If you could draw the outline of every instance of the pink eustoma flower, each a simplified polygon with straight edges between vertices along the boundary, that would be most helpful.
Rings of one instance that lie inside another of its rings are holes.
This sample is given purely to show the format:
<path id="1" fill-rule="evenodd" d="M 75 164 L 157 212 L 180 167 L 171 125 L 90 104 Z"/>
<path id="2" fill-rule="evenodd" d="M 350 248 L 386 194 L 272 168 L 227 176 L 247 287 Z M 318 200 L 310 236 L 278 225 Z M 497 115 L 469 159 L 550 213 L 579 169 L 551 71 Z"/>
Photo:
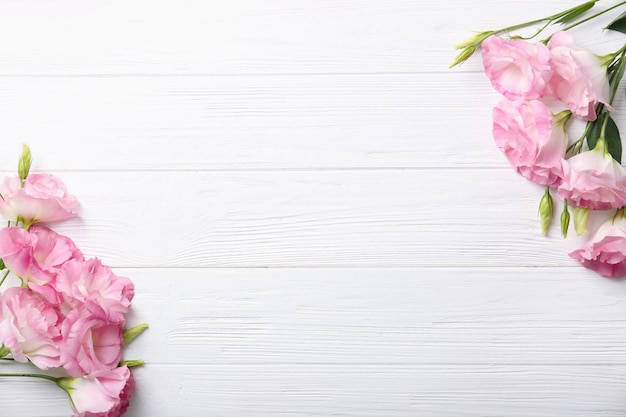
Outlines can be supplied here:
<path id="1" fill-rule="evenodd" d="M 28 283 L 29 287 L 46 298 L 49 303 L 59 303 L 59 297 L 53 285 L 57 273 L 63 264 L 71 259 L 83 260 L 82 254 L 71 239 L 61 235 L 44 226 L 36 225 L 27 230 L 20 227 L 11 227 L 0 229 L 0 255 L 8 269 L 23 280 Z"/>
<path id="2" fill-rule="evenodd" d="M 591 239 L 584 244 L 581 248 L 570 253 L 571 257 L 579 262 L 585 267 L 595 271 L 603 276 L 613 278 L 621 278 L 626 277 L 626 219 L 623 215 L 619 214 L 615 218 L 611 218 L 601 226 Z"/>
<path id="3" fill-rule="evenodd" d="M 553 71 L 549 63 L 550 59 L 550 50 L 543 44 L 539 43 L 535 44 L 519 39 L 507 39 L 496 36 L 490 36 L 481 43 L 482 56 L 485 73 L 495 89 L 510 100 L 527 99 L 536 99 L 544 97 L 549 91 L 547 87 Z"/>
<path id="4" fill-rule="evenodd" d="M 51 222 L 70 218 L 77 215 L 79 203 L 75 197 L 67 192 L 65 184 L 58 178 L 50 174 L 30 174 L 24 181 L 23 188 L 18 177 L 7 177 L 0 185 L 0 214 L 8 220 L 14 221 L 20 218 L 28 225 L 38 222 Z"/>
<path id="5" fill-rule="evenodd" d="M 62 339 L 59 344 L 61 365 L 69 375 L 75 377 L 101 370 L 110 370 L 117 367 L 121 359 L 121 351 L 124 341 L 122 328 L 120 324 L 109 323 L 101 319 L 96 318 L 86 311 L 81 309 L 69 312 L 62 324 L 61 329 Z"/>
<path id="6" fill-rule="evenodd" d="M 96 317 L 114 323 L 124 323 L 124 316 L 127 312 L 134 294 L 134 288 L 132 283 L 128 278 L 115 275 L 109 267 L 105 266 L 98 259 L 94 258 L 85 261 L 71 260 L 65 263 L 58 273 L 56 281 L 56 289 L 64 295 L 65 302 L 75 308 L 84 307 Z"/>
<path id="7" fill-rule="evenodd" d="M 121 417 L 129 407 L 130 399 L 135 389 L 135 383 L 131 370 L 124 366 L 112 370 L 100 371 L 78 378 L 62 378 L 58 383 L 69 395 L 75 413 L 72 417 Z"/>
<path id="8" fill-rule="evenodd" d="M 555 72 L 550 81 L 550 86 L 554 95 L 569 107 L 576 116 L 588 121 L 592 121 L 596 119 L 595 105 L 602 103 L 609 107 L 609 83 L 605 67 L 599 57 L 594 54 L 575 45 L 570 34 L 563 32 L 557 32 L 550 38 L 549 45 L 551 58 L 550 62 Z"/>
<path id="9" fill-rule="evenodd" d="M 557 119 L 541 101 L 535 100 L 514 102 L 504 99 L 493 109 L 493 135 L 496 144 L 505 155 L 513 168 L 524 177 L 538 184 L 552 186 L 556 185 L 562 180 L 562 166 L 561 161 L 565 154 L 567 145 L 567 138 L 562 121 Z"/>
<path id="10" fill-rule="evenodd" d="M 25 362 L 29 360 L 40 369 L 46 369 L 60 366 L 60 355 L 58 344 L 60 337 L 60 322 L 62 318 L 56 309 L 28 288 L 20 287 L 13 287 L 6 290 L 4 294 L 0 294 L 0 342 L 10 349 L 16 361 Z"/>
<path id="11" fill-rule="evenodd" d="M 573 206 L 597 210 L 605 210 L 619 208 L 626 205 L 626 170 L 616 161 L 611 156 L 606 150 L 604 140 L 600 140 L 594 149 L 578 154 L 567 160 L 563 160 L 563 179 L 558 189 L 558 196 L 567 200 Z"/>

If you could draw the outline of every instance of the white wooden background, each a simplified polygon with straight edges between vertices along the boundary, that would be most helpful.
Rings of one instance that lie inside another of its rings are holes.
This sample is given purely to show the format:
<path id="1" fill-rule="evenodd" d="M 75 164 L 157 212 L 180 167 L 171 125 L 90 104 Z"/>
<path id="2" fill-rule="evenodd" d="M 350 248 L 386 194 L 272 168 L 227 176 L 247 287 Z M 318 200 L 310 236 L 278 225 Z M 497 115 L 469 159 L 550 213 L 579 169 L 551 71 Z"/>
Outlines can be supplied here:
<path id="1" fill-rule="evenodd" d="M 83 203 L 81 218 L 57 226 L 89 255 L 96 255 L 136 282 L 137 293 L 130 322 L 150 321 L 151 329 L 126 350 L 126 358 L 144 358 L 148 364 L 136 372 L 139 387 L 128 417 L 447 416 L 626 416 L 626 283 L 604 279 L 577 266 L 566 254 L 583 242 L 579 238 L 561 239 L 555 227 L 547 238 L 539 234 L 537 207 L 542 191 L 512 172 L 491 139 L 491 108 L 499 98 L 481 72 L 478 58 L 455 70 L 446 69 L 456 52 L 451 47 L 478 30 L 492 29 L 560 11 L 580 3 L 573 0 L 119 0 L 0 0 L 0 168 L 5 174 L 14 170 L 22 141 L 32 146 L 35 170 L 58 173 Z M 1 417 L 63 417 L 72 414 L 64 393 L 46 382 L 2 379 L 0 383 Z M 609 52 L 617 37 L 600 33 L 597 25 L 575 31 L 578 40 L 598 52 Z M 626 110 L 622 99 L 616 106 L 620 115 Z"/>

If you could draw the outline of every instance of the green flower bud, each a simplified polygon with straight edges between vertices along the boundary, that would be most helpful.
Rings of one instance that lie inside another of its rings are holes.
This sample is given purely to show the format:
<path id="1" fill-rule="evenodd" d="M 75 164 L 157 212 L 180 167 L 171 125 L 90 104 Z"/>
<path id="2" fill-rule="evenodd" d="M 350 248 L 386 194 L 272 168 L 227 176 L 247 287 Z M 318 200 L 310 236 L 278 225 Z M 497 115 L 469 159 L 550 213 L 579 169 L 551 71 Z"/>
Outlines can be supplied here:
<path id="1" fill-rule="evenodd" d="M 126 345 L 133 341 L 135 338 L 139 336 L 142 332 L 148 328 L 148 324 L 144 322 L 140 324 L 129 329 L 125 329 L 123 332 L 124 344 Z"/>
<path id="2" fill-rule="evenodd" d="M 540 202 L 539 209 L 539 213 L 541 222 L 541 226 L 542 234 L 547 234 L 548 230 L 553 214 L 553 201 L 550 192 L 549 187 L 546 187 L 546 191 L 543 196 Z"/>
<path id="3" fill-rule="evenodd" d="M 18 173 L 19 177 L 23 182 L 27 177 L 30 170 L 32 160 L 30 148 L 25 144 L 23 144 L 23 148 L 21 156 L 19 160 L 18 167 Z"/>
<path id="4" fill-rule="evenodd" d="M 132 368 L 142 366 L 146 363 L 142 360 L 125 360 L 121 362 L 120 362 L 119 366 L 127 366 L 128 368 Z"/>
<path id="5" fill-rule="evenodd" d="M 587 228 L 587 224 L 589 213 L 589 208 L 573 207 L 572 209 L 574 216 L 574 224 L 577 235 L 584 235 L 588 233 Z"/>
<path id="6" fill-rule="evenodd" d="M 563 238 L 567 238 L 568 230 L 570 222 L 570 215 L 567 204 L 567 201 L 565 201 L 564 206 L 563 212 L 562 212 L 560 220 L 561 220 L 561 230 Z"/>
<path id="7" fill-rule="evenodd" d="M 3 345 L 0 345 L 0 358 L 2 358 L 6 356 L 10 353 L 10 349 Z"/>

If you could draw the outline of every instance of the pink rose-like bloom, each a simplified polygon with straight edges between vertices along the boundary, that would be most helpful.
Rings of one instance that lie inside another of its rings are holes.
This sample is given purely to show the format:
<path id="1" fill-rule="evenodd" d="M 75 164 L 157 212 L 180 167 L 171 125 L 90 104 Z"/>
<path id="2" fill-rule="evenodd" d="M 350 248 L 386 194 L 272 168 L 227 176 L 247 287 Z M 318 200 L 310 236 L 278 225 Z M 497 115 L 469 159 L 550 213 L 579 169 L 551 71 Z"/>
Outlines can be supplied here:
<path id="1" fill-rule="evenodd" d="M 20 187 L 20 180 L 17 176 L 5 178 L 4 182 L 0 183 L 0 193 L 2 197 L 0 201 L 0 214 L 8 220 L 13 221 L 20 217 L 27 224 L 38 222 L 48 222 L 66 219 L 77 215 L 79 203 L 75 197 L 67 193 L 64 183 L 56 177 L 50 174 L 30 174 L 24 181 L 23 187 Z"/>
<path id="2" fill-rule="evenodd" d="M 83 260 L 83 255 L 70 238 L 60 235 L 46 227 L 37 225 L 27 230 L 20 227 L 12 227 L 0 229 L 0 256 L 9 270 L 28 283 L 30 288 L 45 297 L 48 302 L 55 303 L 59 302 L 58 296 L 52 285 L 57 273 L 64 263 L 72 259 Z"/>
<path id="3" fill-rule="evenodd" d="M 550 65 L 550 51 L 543 43 L 533 44 L 521 39 L 506 39 L 496 36 L 490 36 L 481 43 L 483 64 L 486 74 L 495 89 L 510 100 L 525 99 L 538 99 L 548 94 L 547 86 L 552 74 L 552 69 Z"/>
<path id="4" fill-rule="evenodd" d="M 86 261 L 72 260 L 65 263 L 58 273 L 56 281 L 56 289 L 64 295 L 65 302 L 75 308 L 83 307 L 96 317 L 114 323 L 124 323 L 124 316 L 127 312 L 134 294 L 134 288 L 132 283 L 128 278 L 115 275 L 108 266 L 103 266 L 99 259 L 94 258 Z"/>
<path id="5" fill-rule="evenodd" d="M 29 360 L 40 369 L 46 369 L 60 366 L 58 345 L 60 334 L 59 326 L 61 318 L 56 309 L 46 302 L 40 297 L 27 288 L 21 287 L 13 287 L 6 290 L 4 294 L 0 294 L 0 342 L 10 349 L 16 361 L 25 362 Z"/>
<path id="6" fill-rule="evenodd" d="M 120 417 L 126 412 L 135 389 L 135 382 L 132 373 L 128 367 L 124 366 L 112 370 L 98 371 L 86 376 L 75 378 L 63 378 L 58 384 L 68 392 L 75 413 L 72 417 Z"/>
<path id="7" fill-rule="evenodd" d="M 619 208 L 626 205 L 626 170 L 616 161 L 611 156 L 604 148 L 603 142 L 599 142 L 593 150 L 583 152 L 567 160 L 563 160 L 563 180 L 558 189 L 558 196 L 567 200 L 573 206 L 586 208 L 594 210 L 606 210 L 614 208 Z"/>
<path id="8" fill-rule="evenodd" d="M 596 119 L 595 105 L 602 103 L 610 107 L 608 103 L 609 99 L 609 83 L 606 72 L 606 67 L 602 65 L 600 58 L 594 54 L 578 47 L 573 42 L 571 35 L 565 32 L 556 32 L 549 41 L 551 64 L 554 69 L 554 73 L 550 81 L 550 85 L 553 93 L 557 98 L 566 104 L 575 115 L 585 120 L 592 121 Z"/>
<path id="9" fill-rule="evenodd" d="M 493 110 L 493 135 L 496 144 L 505 155 L 511 165 L 518 173 L 537 184 L 550 186 L 557 185 L 562 179 L 562 166 L 561 161 L 565 154 L 567 145 L 567 137 L 562 123 L 556 122 L 548 108 L 541 101 L 535 100 L 514 102 L 503 99 Z"/>
<path id="10" fill-rule="evenodd" d="M 603 224 L 591 239 L 580 248 L 570 253 L 571 257 L 579 262 L 585 267 L 593 270 L 603 276 L 613 278 L 622 278 L 626 276 L 626 217 L 619 215 L 614 219 L 612 218 Z"/>
<path id="11" fill-rule="evenodd" d="M 60 353 L 61 365 L 67 371 L 68 375 L 75 377 L 101 370 L 110 370 L 116 368 L 121 359 L 121 352 L 124 340 L 121 324 L 113 324 L 94 317 L 84 310 L 72 310 L 66 317 L 61 326 L 62 339 L 60 343 Z"/>

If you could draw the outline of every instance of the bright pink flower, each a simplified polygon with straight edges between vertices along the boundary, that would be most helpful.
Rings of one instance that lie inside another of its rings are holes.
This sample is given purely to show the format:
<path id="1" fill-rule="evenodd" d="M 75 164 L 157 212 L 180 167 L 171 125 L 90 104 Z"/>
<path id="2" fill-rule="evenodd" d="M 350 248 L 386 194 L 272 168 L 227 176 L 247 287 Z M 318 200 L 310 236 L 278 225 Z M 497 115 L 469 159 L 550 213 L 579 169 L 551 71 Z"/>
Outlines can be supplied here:
<path id="1" fill-rule="evenodd" d="M 562 168 L 561 161 L 565 154 L 567 145 L 567 137 L 562 123 L 555 120 L 551 112 L 541 101 L 535 100 L 514 102 L 503 99 L 493 110 L 493 135 L 496 144 L 506 156 L 511 166 L 524 177 L 538 184 L 551 186 L 556 185 L 560 182 L 562 175 Z"/>
<path id="2" fill-rule="evenodd" d="M 82 260 L 83 256 L 70 238 L 58 234 L 47 227 L 36 225 L 27 230 L 20 227 L 12 227 L 0 229 L 0 256 L 9 270 L 28 283 L 30 288 L 44 296 L 48 302 L 59 303 L 59 298 L 52 284 L 58 271 L 65 262 L 72 259 Z"/>
<path id="3" fill-rule="evenodd" d="M 13 287 L 6 290 L 4 294 L 0 294 L 0 342 L 10 349 L 16 361 L 25 362 L 29 360 L 40 369 L 46 369 L 60 366 L 58 345 L 60 334 L 59 324 L 61 318 L 56 309 L 30 290 L 23 287 Z"/>
<path id="4" fill-rule="evenodd" d="M 24 181 L 23 187 L 20 187 L 20 178 L 16 177 L 7 177 L 0 185 L 0 214 L 8 220 L 14 221 L 19 217 L 27 224 L 38 222 L 48 222 L 66 219 L 77 215 L 79 204 L 75 197 L 67 193 L 64 183 L 56 177 L 50 174 L 30 174 Z"/>
<path id="5" fill-rule="evenodd" d="M 552 74 L 552 69 L 549 63 L 550 57 L 550 50 L 542 43 L 533 44 L 521 39 L 506 39 L 496 36 L 491 36 L 481 43 L 484 70 L 487 76 L 496 90 L 510 100 L 527 99 L 538 99 L 548 94 L 547 86 Z"/>
<path id="6" fill-rule="evenodd" d="M 591 269 L 604 276 L 614 278 L 621 278 L 626 277 L 626 218 L 622 215 L 618 215 L 615 219 L 611 218 L 600 227 L 593 237 L 580 248 L 570 253 L 570 256 L 578 261 L 585 267 Z"/>
<path id="7" fill-rule="evenodd" d="M 563 32 L 556 32 L 549 42 L 551 58 L 551 64 L 554 69 L 554 73 L 550 81 L 550 85 L 553 93 L 557 98 L 566 104 L 575 115 L 585 120 L 592 121 L 596 119 L 595 106 L 599 103 L 603 103 L 608 106 L 609 94 L 609 83 L 605 67 L 598 56 L 575 45 L 570 34 Z"/>
<path id="8" fill-rule="evenodd" d="M 86 310 L 80 310 L 72 310 L 66 317 L 61 326 L 62 339 L 60 343 L 60 352 L 61 364 L 70 376 L 77 377 L 85 374 L 89 374 L 99 370 L 110 370 L 117 367 L 121 359 L 121 350 L 124 342 L 121 324 L 113 324 L 91 316 Z"/>
<path id="9" fill-rule="evenodd" d="M 109 267 L 103 265 L 97 258 L 85 261 L 71 260 L 65 263 L 57 275 L 56 286 L 57 290 L 63 293 L 66 302 L 75 308 L 83 307 L 90 311 L 95 317 L 114 323 L 124 323 L 124 316 L 127 312 L 134 294 L 134 288 L 132 283 L 128 278 L 115 275 Z"/>
<path id="10" fill-rule="evenodd" d="M 583 152 L 567 160 L 563 160 L 563 180 L 558 189 L 558 197 L 567 199 L 571 206 L 587 208 L 595 210 L 604 210 L 626 206 L 626 172 L 619 163 L 615 161 L 605 149 L 604 142 L 600 141 L 596 147 L 590 151 Z"/>
<path id="11" fill-rule="evenodd" d="M 121 417 L 129 406 L 130 400 L 135 388 L 135 382 L 131 371 L 125 366 L 112 370 L 98 371 L 86 376 L 75 378 L 64 378 L 59 381 L 59 385 L 68 392 L 75 413 L 73 417 Z"/>

